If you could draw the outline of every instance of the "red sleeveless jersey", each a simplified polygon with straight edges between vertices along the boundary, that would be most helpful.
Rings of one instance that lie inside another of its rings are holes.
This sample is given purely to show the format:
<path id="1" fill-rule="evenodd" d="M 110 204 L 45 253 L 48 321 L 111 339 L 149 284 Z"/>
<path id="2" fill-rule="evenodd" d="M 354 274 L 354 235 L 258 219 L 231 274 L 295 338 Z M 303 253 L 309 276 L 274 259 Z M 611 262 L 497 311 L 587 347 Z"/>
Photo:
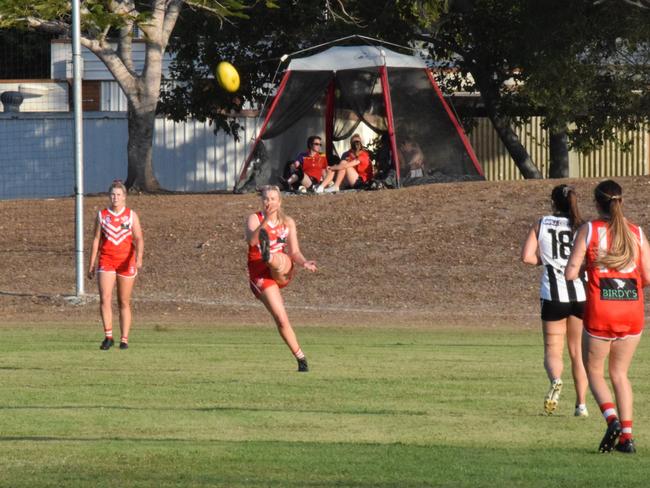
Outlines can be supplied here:
<path id="1" fill-rule="evenodd" d="M 606 338 L 614 338 L 640 334 L 643 330 L 644 318 L 644 299 L 642 287 L 641 268 L 641 250 L 639 244 L 635 263 L 625 270 L 615 270 L 598 267 L 594 264 L 599 255 L 610 247 L 611 240 L 607 221 L 596 220 L 589 223 L 586 257 L 588 280 L 587 298 L 584 317 L 584 324 L 587 331 L 591 336 Z M 632 224 L 627 225 L 641 243 L 643 237 L 640 228 Z"/>
<path id="2" fill-rule="evenodd" d="M 285 224 L 273 226 L 267 223 L 265 227 L 269 236 L 270 246 L 270 252 L 272 253 L 283 252 L 287 244 L 289 232 L 289 228 Z M 248 255 L 248 260 L 249 264 L 258 261 L 262 261 L 261 251 L 258 244 L 254 246 L 249 246 Z M 264 220 L 264 216 L 262 212 L 258 212 L 257 215 L 260 223 Z"/>
<path id="3" fill-rule="evenodd" d="M 117 258 L 126 258 L 134 251 L 132 232 L 132 214 L 131 209 L 124 207 L 121 212 L 116 213 L 107 208 L 99 212 L 98 217 L 101 229 L 100 252 L 102 256 L 107 256 Z"/>

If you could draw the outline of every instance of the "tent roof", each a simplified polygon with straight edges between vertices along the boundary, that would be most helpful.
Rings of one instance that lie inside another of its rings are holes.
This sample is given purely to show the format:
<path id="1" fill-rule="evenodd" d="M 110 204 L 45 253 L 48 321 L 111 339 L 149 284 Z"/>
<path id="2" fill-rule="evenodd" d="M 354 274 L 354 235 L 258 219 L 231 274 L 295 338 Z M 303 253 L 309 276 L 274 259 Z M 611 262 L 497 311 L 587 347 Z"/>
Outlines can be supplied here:
<path id="1" fill-rule="evenodd" d="M 292 71 L 335 71 L 383 66 L 398 68 L 426 68 L 426 64 L 419 57 L 401 54 L 381 46 L 360 45 L 362 46 L 336 46 L 314 55 L 306 57 L 293 59 L 287 68 Z"/>

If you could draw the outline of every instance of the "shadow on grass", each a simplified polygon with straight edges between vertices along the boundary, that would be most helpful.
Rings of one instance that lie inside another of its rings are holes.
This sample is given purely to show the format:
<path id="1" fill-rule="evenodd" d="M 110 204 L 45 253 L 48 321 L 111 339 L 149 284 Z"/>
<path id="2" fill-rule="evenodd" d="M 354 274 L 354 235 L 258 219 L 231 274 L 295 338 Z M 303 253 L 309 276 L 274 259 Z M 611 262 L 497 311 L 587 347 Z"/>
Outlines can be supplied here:
<path id="1" fill-rule="evenodd" d="M 424 411 L 380 409 L 376 410 L 366 409 L 344 409 L 330 410 L 308 409 L 288 409 L 285 407 L 275 409 L 271 408 L 237 407 L 218 406 L 189 408 L 183 407 L 132 407 L 128 406 L 88 405 L 40 406 L 39 405 L 25 406 L 17 405 L 15 406 L 0 406 L 0 410 L 43 410 L 47 411 L 66 410 L 92 410 L 96 409 L 103 410 L 144 411 L 157 411 L 202 412 L 257 412 L 280 413 L 292 412 L 297 413 L 307 413 L 341 415 L 390 415 L 423 416 L 428 415 L 428 412 Z"/>

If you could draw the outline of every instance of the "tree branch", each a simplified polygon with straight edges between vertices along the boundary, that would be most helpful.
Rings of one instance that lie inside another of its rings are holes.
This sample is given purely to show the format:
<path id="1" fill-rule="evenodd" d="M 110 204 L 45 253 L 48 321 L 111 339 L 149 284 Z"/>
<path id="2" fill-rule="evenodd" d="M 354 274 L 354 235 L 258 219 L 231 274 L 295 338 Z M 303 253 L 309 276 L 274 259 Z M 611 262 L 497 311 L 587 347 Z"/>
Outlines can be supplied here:
<path id="1" fill-rule="evenodd" d="M 36 29 L 45 32 L 56 34 L 65 34 L 70 35 L 71 31 L 71 26 L 67 23 L 56 20 L 47 20 L 29 16 L 29 17 L 15 19 L 19 22 L 24 21 L 29 28 Z"/>
<path id="2" fill-rule="evenodd" d="M 127 97 L 131 100 L 133 96 L 137 91 L 135 89 L 137 82 L 137 77 L 130 72 L 123 61 L 118 55 L 116 51 L 106 42 L 102 42 L 82 36 L 80 40 L 81 45 L 89 50 L 99 58 L 104 63 L 124 92 Z"/>
<path id="3" fill-rule="evenodd" d="M 623 0 L 625 4 L 626 3 L 632 6 L 643 9 L 650 9 L 650 0 Z M 606 2 L 608 0 L 596 0 L 592 3 L 595 5 L 600 5 Z"/>
<path id="4" fill-rule="evenodd" d="M 169 40 L 178 19 L 182 6 L 183 1 L 179 0 L 170 0 L 168 4 L 166 13 L 164 21 L 162 26 L 161 39 L 161 43 L 163 50 L 166 50 Z"/>
<path id="5" fill-rule="evenodd" d="M 345 23 L 358 25 L 360 21 L 345 9 L 345 4 L 343 0 L 326 0 L 326 8 L 332 16 L 333 20 L 339 20 Z M 331 5 L 332 1 L 338 5 L 338 9 Z M 340 10 L 341 14 L 339 12 Z"/>

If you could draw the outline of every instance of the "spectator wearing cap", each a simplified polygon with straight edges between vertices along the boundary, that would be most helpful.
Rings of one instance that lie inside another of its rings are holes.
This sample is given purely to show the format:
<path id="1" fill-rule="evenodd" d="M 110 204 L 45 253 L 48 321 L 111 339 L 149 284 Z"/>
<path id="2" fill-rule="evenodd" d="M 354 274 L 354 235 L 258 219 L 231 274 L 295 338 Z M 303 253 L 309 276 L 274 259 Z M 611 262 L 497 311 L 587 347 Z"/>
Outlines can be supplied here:
<path id="1" fill-rule="evenodd" d="M 343 154 L 339 163 L 328 167 L 326 176 L 322 183 L 314 189 L 316 193 L 329 192 L 335 192 L 339 191 L 342 185 L 346 184 L 349 188 L 358 189 L 362 188 L 372 180 L 373 174 L 373 169 L 369 153 L 363 148 L 363 144 L 359 134 L 354 134 L 350 140 L 350 149 Z M 331 182 L 333 185 L 329 186 Z"/>

